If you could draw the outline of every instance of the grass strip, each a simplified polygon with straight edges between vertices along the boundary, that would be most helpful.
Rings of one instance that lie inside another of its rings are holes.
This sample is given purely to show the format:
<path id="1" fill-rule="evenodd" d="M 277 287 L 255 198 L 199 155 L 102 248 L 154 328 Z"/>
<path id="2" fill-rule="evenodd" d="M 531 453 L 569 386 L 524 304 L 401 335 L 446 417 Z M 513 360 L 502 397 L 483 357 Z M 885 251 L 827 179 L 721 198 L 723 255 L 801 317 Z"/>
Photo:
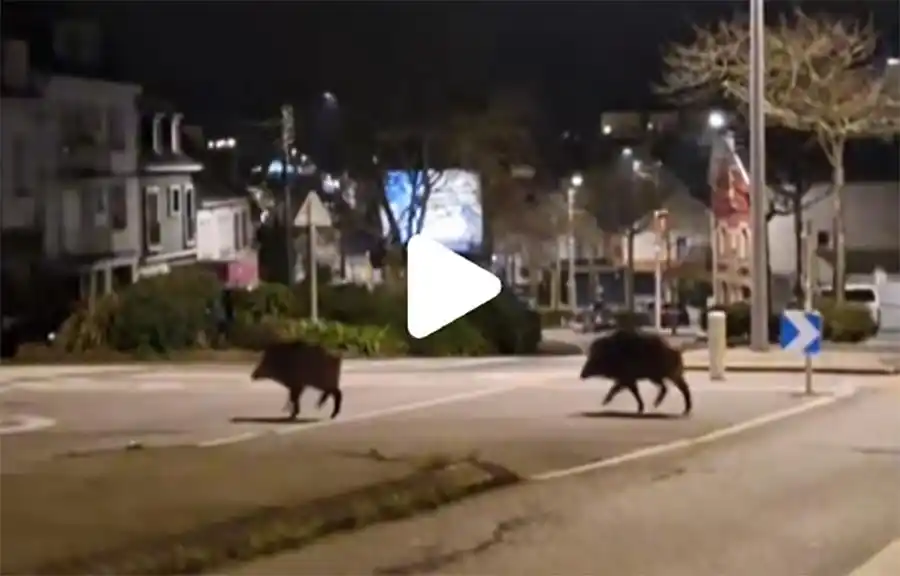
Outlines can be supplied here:
<path id="1" fill-rule="evenodd" d="M 384 482 L 294 506 L 270 506 L 225 521 L 198 527 L 183 533 L 85 556 L 55 561 L 27 571 L 31 574 L 78 575 L 176 575 L 205 573 L 233 563 L 244 562 L 275 553 L 302 547 L 323 537 L 377 523 L 405 518 L 492 489 L 512 484 L 520 480 L 516 474 L 498 465 L 470 458 L 459 461 L 433 464 L 402 479 Z"/>

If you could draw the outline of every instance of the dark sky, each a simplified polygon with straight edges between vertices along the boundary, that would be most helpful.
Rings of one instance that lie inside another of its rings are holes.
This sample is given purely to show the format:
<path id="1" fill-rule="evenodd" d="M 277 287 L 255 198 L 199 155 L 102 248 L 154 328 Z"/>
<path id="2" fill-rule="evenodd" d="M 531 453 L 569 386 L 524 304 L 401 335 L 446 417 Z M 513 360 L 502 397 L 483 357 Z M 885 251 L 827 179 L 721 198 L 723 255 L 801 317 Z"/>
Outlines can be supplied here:
<path id="1" fill-rule="evenodd" d="M 539 96 L 545 113 L 555 126 L 593 131 L 600 110 L 650 104 L 648 85 L 658 70 L 660 43 L 687 33 L 690 20 L 708 20 L 747 6 L 746 2 L 615 1 L 561 2 L 248 2 L 25 2 L 4 1 L 4 19 L 25 8 L 40 21 L 55 14 L 74 13 L 100 19 L 118 61 L 133 79 L 177 103 L 191 115 L 211 120 L 227 116 L 255 118 L 276 113 L 280 102 L 308 103 L 325 90 L 336 93 L 343 107 L 380 113 L 404 83 L 436 84 L 442 92 L 477 97 L 500 85 L 526 86 Z M 898 0 L 801 2 L 813 9 L 825 6 L 834 11 L 874 12 L 879 26 L 897 42 Z M 771 12 L 798 3 L 768 1 Z"/>

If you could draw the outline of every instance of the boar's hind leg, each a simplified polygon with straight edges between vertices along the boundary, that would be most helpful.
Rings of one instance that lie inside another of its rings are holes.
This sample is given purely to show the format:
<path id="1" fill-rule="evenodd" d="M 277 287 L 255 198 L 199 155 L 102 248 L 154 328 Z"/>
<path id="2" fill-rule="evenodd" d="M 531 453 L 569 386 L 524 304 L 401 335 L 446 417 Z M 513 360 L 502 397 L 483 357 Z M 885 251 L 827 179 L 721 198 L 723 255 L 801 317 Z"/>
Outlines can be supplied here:
<path id="1" fill-rule="evenodd" d="M 651 380 L 658 388 L 658 392 L 654 402 L 654 408 L 658 408 L 663 402 L 666 396 L 668 391 L 668 387 L 663 379 L 656 380 Z"/>
<path id="2" fill-rule="evenodd" d="M 331 416 L 332 420 L 340 413 L 342 406 L 343 395 L 341 390 L 336 389 L 329 391 L 323 391 L 316 407 L 321 408 L 329 397 L 333 398 L 333 408 Z"/>
<path id="3" fill-rule="evenodd" d="M 689 415 L 692 410 L 692 397 L 690 389 L 682 374 L 672 379 L 672 382 L 683 396 L 684 406 L 683 415 Z"/>

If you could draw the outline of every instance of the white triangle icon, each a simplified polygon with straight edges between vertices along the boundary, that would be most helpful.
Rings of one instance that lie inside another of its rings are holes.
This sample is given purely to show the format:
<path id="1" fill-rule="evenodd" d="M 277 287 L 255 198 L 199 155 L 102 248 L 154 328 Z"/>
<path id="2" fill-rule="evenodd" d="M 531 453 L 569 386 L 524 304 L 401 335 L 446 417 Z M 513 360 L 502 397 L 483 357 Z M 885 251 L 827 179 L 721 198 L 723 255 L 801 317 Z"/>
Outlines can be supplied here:
<path id="1" fill-rule="evenodd" d="M 497 296 L 501 290 L 501 282 L 495 275 L 453 252 L 437 242 L 416 234 L 409 240 L 407 248 L 407 330 L 411 336 L 418 339 L 426 337 Z"/>

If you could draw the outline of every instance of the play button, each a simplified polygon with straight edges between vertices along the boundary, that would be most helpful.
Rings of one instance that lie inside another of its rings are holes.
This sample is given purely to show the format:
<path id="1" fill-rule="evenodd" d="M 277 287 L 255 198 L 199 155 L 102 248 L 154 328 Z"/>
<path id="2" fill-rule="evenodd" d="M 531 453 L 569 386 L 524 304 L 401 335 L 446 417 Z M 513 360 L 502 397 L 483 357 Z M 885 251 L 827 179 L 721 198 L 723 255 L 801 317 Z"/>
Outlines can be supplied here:
<path id="1" fill-rule="evenodd" d="M 437 242 L 416 234 L 411 238 L 407 247 L 407 330 L 411 336 L 418 339 L 426 337 L 497 296 L 501 290 L 501 282 L 495 275 L 446 248 Z"/>

